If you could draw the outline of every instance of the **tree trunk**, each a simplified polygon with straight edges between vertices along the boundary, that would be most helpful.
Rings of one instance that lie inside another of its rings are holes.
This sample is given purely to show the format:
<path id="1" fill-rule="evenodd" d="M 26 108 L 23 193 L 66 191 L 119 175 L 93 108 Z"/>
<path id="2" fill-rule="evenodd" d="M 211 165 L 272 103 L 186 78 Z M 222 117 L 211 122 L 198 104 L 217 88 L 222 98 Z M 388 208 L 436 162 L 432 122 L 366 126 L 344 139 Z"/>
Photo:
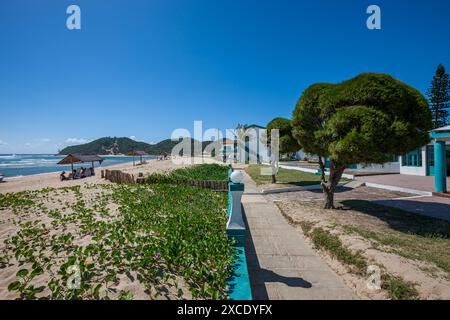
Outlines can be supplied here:
<path id="1" fill-rule="evenodd" d="M 321 177 L 322 181 L 321 183 L 322 189 L 324 193 L 325 198 L 324 209 L 335 209 L 334 204 L 334 194 L 336 187 L 340 180 L 345 169 L 345 166 L 335 165 L 331 160 L 330 165 L 330 174 L 329 181 L 325 183 L 325 178 L 324 165 L 320 159 L 319 164 L 322 169 L 322 173 Z"/>
<path id="2" fill-rule="evenodd" d="M 276 161 L 272 158 L 270 162 L 271 166 L 271 170 L 272 182 L 274 185 L 276 182 L 276 175 L 278 171 L 278 161 Z"/>
<path id="3" fill-rule="evenodd" d="M 329 189 L 325 189 L 324 191 L 325 197 L 324 209 L 335 209 L 334 204 L 334 192 L 329 191 Z"/>

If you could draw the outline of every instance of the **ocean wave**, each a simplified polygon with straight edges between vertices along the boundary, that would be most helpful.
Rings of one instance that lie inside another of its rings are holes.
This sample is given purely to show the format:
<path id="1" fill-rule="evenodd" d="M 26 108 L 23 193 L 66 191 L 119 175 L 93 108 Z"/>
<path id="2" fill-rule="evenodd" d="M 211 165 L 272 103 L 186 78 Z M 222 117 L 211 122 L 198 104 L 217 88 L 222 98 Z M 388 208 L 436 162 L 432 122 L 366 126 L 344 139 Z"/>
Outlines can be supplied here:
<path id="1" fill-rule="evenodd" d="M 53 166 L 57 164 L 57 162 L 53 160 L 49 161 L 50 160 L 20 160 L 18 161 L 17 161 L 0 162 L 0 167 L 15 167 L 19 168 L 24 167 L 45 166 Z"/>
<path id="2" fill-rule="evenodd" d="M 18 158 L 16 154 L 11 154 L 13 155 L 0 155 L 0 159 L 13 159 Z"/>

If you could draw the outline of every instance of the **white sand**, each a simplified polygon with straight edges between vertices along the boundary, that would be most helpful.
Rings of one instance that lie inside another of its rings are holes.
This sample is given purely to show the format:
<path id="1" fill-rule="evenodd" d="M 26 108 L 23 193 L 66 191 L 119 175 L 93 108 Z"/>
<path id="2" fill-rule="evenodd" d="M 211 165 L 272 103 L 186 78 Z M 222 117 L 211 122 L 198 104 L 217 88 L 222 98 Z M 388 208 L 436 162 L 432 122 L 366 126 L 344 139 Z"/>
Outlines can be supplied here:
<path id="1" fill-rule="evenodd" d="M 151 160 L 142 165 L 133 166 L 133 162 L 100 168 L 96 168 L 96 176 L 82 179 L 67 181 L 59 181 L 59 172 L 27 176 L 0 183 L 0 193 L 18 192 L 28 190 L 35 190 L 48 187 L 59 188 L 59 187 L 80 185 L 84 200 L 88 203 L 95 203 L 96 196 L 103 191 L 94 189 L 91 184 L 108 184 L 111 183 L 101 178 L 101 169 L 116 169 L 136 175 L 141 172 L 145 174 L 166 172 L 176 168 L 185 167 L 195 163 L 207 162 L 208 163 L 215 162 L 215 160 L 208 158 L 203 159 L 199 158 L 181 158 L 173 160 Z M 9 209 L 1 211 L 0 228 L 0 255 L 6 247 L 4 241 L 21 230 L 18 223 L 37 220 L 50 225 L 52 220 L 48 216 L 39 214 L 32 210 L 16 213 Z M 61 210 L 65 214 L 70 214 L 69 204 L 76 202 L 73 192 L 60 192 L 56 190 L 48 194 L 39 195 L 35 200 L 47 208 Z M 12 282 L 17 280 L 16 273 L 20 268 L 30 268 L 29 264 L 21 265 L 12 258 L 11 265 L 0 269 L 0 299 L 15 299 L 19 297 L 17 293 L 8 291 L 7 287 Z M 133 293 L 136 299 L 147 299 L 151 298 L 144 292 L 142 287 L 137 280 L 131 280 L 122 274 L 120 284 L 116 289 L 129 291 Z M 50 278 L 49 271 L 37 278 L 37 285 L 46 285 Z M 184 298 L 191 299 L 187 285 L 183 284 L 184 279 L 177 279 L 184 292 Z M 76 236 L 75 241 L 79 245 L 85 245 L 89 244 L 89 238 L 80 238 Z M 76 223 L 68 226 L 68 231 L 76 235 L 78 231 Z M 110 203 L 108 207 L 112 215 L 117 214 L 116 204 Z M 62 229 L 51 229 L 51 233 L 57 235 L 61 234 Z M 169 297 L 175 298 L 177 294 L 170 289 L 168 293 Z M 65 256 L 57 263 L 62 263 Z M 47 288 L 44 294 L 49 294 Z M 118 298 L 115 294 L 112 298 Z"/>
<path id="2" fill-rule="evenodd" d="M 141 172 L 145 174 L 165 172 L 176 168 L 185 167 L 191 164 L 205 162 L 210 163 L 216 160 L 209 158 L 180 158 L 172 160 L 147 160 L 146 164 L 134 166 L 132 162 L 119 164 L 111 166 L 99 167 L 95 167 L 96 176 L 87 178 L 67 181 L 60 181 L 59 177 L 60 172 L 47 173 L 20 177 L 9 180 L 0 183 L 0 193 L 21 192 L 19 191 L 34 190 L 49 187 L 57 188 L 66 186 L 83 185 L 87 183 L 110 183 L 101 178 L 101 170 L 109 169 L 110 170 L 121 170 L 125 172 L 130 173 L 136 176 Z M 139 163 L 138 159 L 135 163 Z"/>

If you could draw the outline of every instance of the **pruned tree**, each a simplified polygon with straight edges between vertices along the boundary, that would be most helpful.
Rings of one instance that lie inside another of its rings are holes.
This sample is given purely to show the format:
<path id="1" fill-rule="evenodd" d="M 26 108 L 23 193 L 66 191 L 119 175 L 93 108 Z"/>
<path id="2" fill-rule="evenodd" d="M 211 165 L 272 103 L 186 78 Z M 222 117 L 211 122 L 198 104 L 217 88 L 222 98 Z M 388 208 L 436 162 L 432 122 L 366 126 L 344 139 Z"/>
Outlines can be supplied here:
<path id="1" fill-rule="evenodd" d="M 386 74 L 365 73 L 354 78 L 336 85 L 323 83 L 313 85 L 306 90 L 300 98 L 294 110 L 292 123 L 294 136 L 304 151 L 315 154 L 319 156 L 319 165 L 322 172 L 321 186 L 325 196 L 325 209 L 334 209 L 334 193 L 337 185 L 346 167 L 355 163 L 385 163 L 394 155 L 400 155 L 429 143 L 429 131 L 432 125 L 430 111 L 426 100 L 419 91 Z M 327 182 L 325 174 L 325 158 L 330 159 L 330 175 Z"/>
<path id="2" fill-rule="evenodd" d="M 274 128 L 279 130 L 279 150 L 280 154 L 290 153 L 298 151 L 300 147 L 297 141 L 294 137 L 292 133 L 292 129 L 291 120 L 284 118 L 275 118 L 269 122 L 266 127 L 267 142 L 270 146 L 271 140 L 271 132 Z M 272 169 L 272 183 L 276 183 L 276 174 L 278 168 L 274 168 L 275 166 L 272 162 L 274 161 L 274 157 L 272 155 L 271 159 Z"/>

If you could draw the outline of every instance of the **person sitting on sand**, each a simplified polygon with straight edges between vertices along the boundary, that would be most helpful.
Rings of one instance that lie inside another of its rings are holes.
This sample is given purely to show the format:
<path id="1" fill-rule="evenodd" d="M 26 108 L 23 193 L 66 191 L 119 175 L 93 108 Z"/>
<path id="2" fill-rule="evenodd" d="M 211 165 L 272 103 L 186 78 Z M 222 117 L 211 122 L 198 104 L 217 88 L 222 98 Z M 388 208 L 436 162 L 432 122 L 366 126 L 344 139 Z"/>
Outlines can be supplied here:
<path id="1" fill-rule="evenodd" d="M 81 169 L 80 174 L 81 178 L 85 178 L 86 176 L 86 169 L 83 167 L 81 167 Z"/>
<path id="2" fill-rule="evenodd" d="M 74 172 L 73 179 L 79 179 L 81 178 L 80 169 L 76 170 L 74 168 Z"/>
<path id="3" fill-rule="evenodd" d="M 72 170 L 68 177 L 68 180 L 70 180 L 74 179 L 75 171 L 76 170 Z"/>
<path id="4" fill-rule="evenodd" d="M 89 171 L 90 169 L 90 174 L 91 176 L 95 176 L 95 174 L 94 167 L 90 167 Z"/>
<path id="5" fill-rule="evenodd" d="M 67 180 L 69 179 L 65 176 L 66 172 L 64 170 L 60 175 L 60 180 L 63 181 Z"/>

